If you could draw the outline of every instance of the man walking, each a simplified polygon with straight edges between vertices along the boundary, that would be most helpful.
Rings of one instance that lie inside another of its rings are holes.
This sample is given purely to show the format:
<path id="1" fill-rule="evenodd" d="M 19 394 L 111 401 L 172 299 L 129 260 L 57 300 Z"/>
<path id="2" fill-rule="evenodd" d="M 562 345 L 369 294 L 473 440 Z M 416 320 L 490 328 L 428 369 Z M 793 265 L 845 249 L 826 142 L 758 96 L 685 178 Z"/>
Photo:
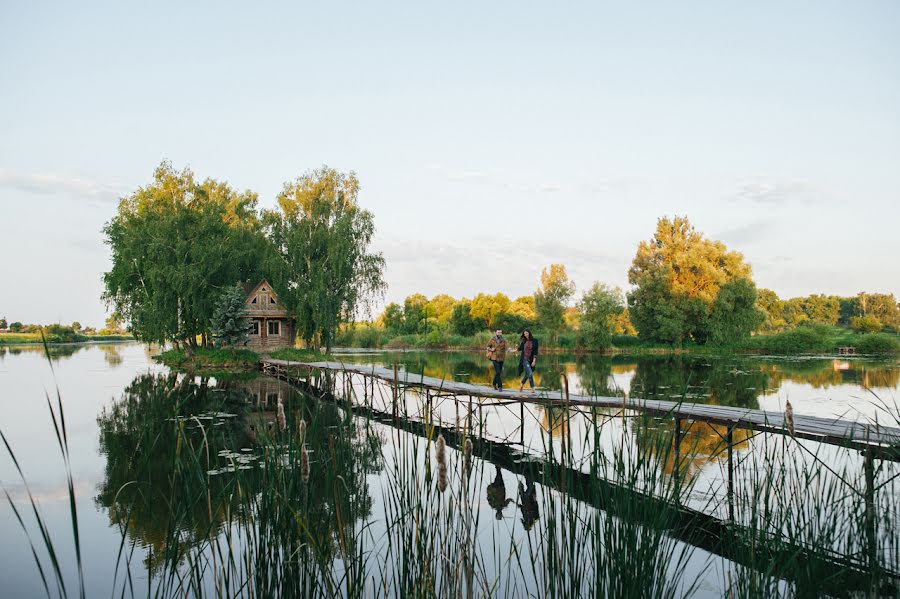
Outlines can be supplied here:
<path id="1" fill-rule="evenodd" d="M 494 376 L 492 385 L 495 390 L 502 391 L 502 371 L 507 349 L 507 344 L 506 340 L 502 335 L 502 329 L 496 329 L 494 338 L 493 336 L 487 345 L 487 356 L 492 362 L 494 369 Z"/>

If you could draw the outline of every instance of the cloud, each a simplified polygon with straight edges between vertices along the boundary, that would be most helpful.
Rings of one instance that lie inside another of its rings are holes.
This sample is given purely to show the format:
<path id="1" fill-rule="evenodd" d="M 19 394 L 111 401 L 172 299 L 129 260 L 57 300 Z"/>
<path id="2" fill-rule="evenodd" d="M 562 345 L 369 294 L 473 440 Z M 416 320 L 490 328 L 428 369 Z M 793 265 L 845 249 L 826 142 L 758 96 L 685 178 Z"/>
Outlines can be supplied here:
<path id="1" fill-rule="evenodd" d="M 565 189 L 562 185 L 555 183 L 542 182 L 538 183 L 522 181 L 521 177 L 516 177 L 497 169 L 486 168 L 482 169 L 476 169 L 454 170 L 445 168 L 439 165 L 428 165 L 427 168 L 438 173 L 448 181 L 456 183 L 467 183 L 476 184 L 495 189 L 503 189 L 521 193 L 556 193 Z"/>
<path id="2" fill-rule="evenodd" d="M 0 169 L 0 188 L 11 189 L 26 193 L 38 195 L 66 195 L 76 199 L 85 199 L 99 203 L 113 203 L 127 192 L 121 186 L 98 182 L 82 178 L 49 174 L 22 173 L 6 169 Z"/>
<path id="3" fill-rule="evenodd" d="M 730 246 L 735 245 L 746 245 L 754 243 L 769 236 L 778 225 L 777 219 L 761 219 L 720 232 L 710 237 L 716 240 L 721 240 Z"/>
<path id="4" fill-rule="evenodd" d="M 814 190 L 812 186 L 802 181 L 758 178 L 753 180 L 740 183 L 732 199 L 739 201 L 770 205 L 782 205 L 795 202 L 805 202 L 810 200 Z"/>
<path id="5" fill-rule="evenodd" d="M 624 274 L 630 261 L 630 255 L 614 255 L 599 249 L 564 243 L 527 241 L 482 237 L 460 242 L 448 243 L 426 240 L 381 240 L 375 249 L 384 253 L 387 263 L 386 277 L 389 284 L 387 301 L 402 301 L 403 297 L 415 292 L 421 292 L 429 296 L 448 292 L 458 297 L 470 297 L 481 292 L 502 292 L 512 297 L 531 294 L 537 286 L 541 269 L 552 263 L 561 263 L 566 266 L 570 277 L 579 285 L 578 293 L 597 280 L 617 285 L 624 285 Z"/>

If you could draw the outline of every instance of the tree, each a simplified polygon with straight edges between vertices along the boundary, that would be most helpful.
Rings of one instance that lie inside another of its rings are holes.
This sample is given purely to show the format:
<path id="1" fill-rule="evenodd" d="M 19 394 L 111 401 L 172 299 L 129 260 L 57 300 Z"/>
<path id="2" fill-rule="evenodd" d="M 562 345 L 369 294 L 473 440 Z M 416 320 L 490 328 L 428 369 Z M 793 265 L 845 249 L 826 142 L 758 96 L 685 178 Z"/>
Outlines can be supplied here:
<path id="1" fill-rule="evenodd" d="M 471 301 L 463 299 L 455 305 L 449 321 L 449 324 L 451 332 L 458 335 L 469 336 L 474 335 L 476 331 L 487 327 L 487 323 L 480 319 L 473 318 L 471 314 Z"/>
<path id="2" fill-rule="evenodd" d="M 610 320 L 611 330 L 613 335 L 619 335 L 634 336 L 638 334 L 630 319 L 629 312 L 627 308 L 620 313 L 612 316 Z"/>
<path id="3" fill-rule="evenodd" d="M 596 282 L 585 292 L 577 306 L 580 318 L 580 326 L 578 332 L 578 340 L 579 344 L 591 349 L 606 349 L 612 345 L 612 318 L 624 312 L 624 301 L 621 290 L 617 287 L 613 287 Z"/>
<path id="4" fill-rule="evenodd" d="M 509 307 L 509 313 L 518 316 L 528 323 L 533 324 L 537 319 L 537 315 L 535 307 L 535 300 L 533 295 L 531 296 L 522 296 L 514 300 Z"/>
<path id="5" fill-rule="evenodd" d="M 472 301 L 470 310 L 472 318 L 481 320 L 489 327 L 493 328 L 497 327 L 497 319 L 502 315 L 508 313 L 511 303 L 510 299 L 504 293 L 498 293 L 491 295 L 482 293 L 475 296 Z"/>
<path id="6" fill-rule="evenodd" d="M 125 328 L 124 330 L 121 315 L 115 311 L 106 318 L 104 328 L 100 330 L 102 335 L 117 335 L 126 333 Z"/>
<path id="7" fill-rule="evenodd" d="M 257 280 L 265 244 L 256 211 L 257 195 L 248 191 L 239 194 L 226 184 L 210 179 L 198 183 L 190 170 L 175 171 L 170 163 L 164 162 L 155 170 L 153 182 L 120 200 L 116 216 L 104 226 L 105 242 L 112 252 L 112 267 L 104 276 L 104 300 L 122 315 L 138 338 L 147 342 L 182 341 L 195 348 L 197 336 L 208 339 L 209 319 L 223 289 L 240 281 Z"/>
<path id="8" fill-rule="evenodd" d="M 6 317 L 5 316 L 1 318 L 0 319 L 0 329 L 7 329 L 8 325 Z"/>
<path id="9" fill-rule="evenodd" d="M 713 342 L 722 345 L 734 345 L 747 337 L 761 326 L 766 319 L 766 314 L 757 307 L 757 291 L 753 282 L 746 278 L 740 278 L 727 282 L 720 288 L 712 307 L 710 322 L 711 331 L 710 337 Z"/>
<path id="10" fill-rule="evenodd" d="M 74 321 L 71 326 L 71 327 L 75 332 L 76 333 L 81 333 L 82 329 L 82 324 L 78 321 Z"/>
<path id="11" fill-rule="evenodd" d="M 896 330 L 900 325 L 900 305 L 893 294 L 885 294 L 881 293 L 871 294 L 862 292 L 857 295 L 859 305 L 861 310 L 860 316 L 870 316 L 876 318 L 884 325 Z"/>
<path id="12" fill-rule="evenodd" d="M 446 294 L 440 294 L 433 297 L 428 303 L 428 312 L 429 318 L 433 319 L 442 324 L 446 324 L 449 320 L 456 302 L 454 298 Z"/>
<path id="13" fill-rule="evenodd" d="M 711 309 L 721 287 L 731 280 L 750 277 L 751 270 L 740 253 L 728 250 L 721 242 L 709 240 L 696 230 L 685 217 L 676 217 L 671 220 L 665 217 L 658 220 L 655 234 L 651 241 L 641 241 L 629 272 L 629 282 L 636 287 L 628 296 L 630 317 L 640 336 L 647 339 L 675 343 L 680 343 L 690 337 L 701 344 L 709 335 Z"/>
<path id="14" fill-rule="evenodd" d="M 777 332 L 783 330 L 786 326 L 785 315 L 785 302 L 779 299 L 777 295 L 774 291 L 763 288 L 757 290 L 757 295 L 756 306 L 764 315 L 764 320 L 760 327 L 761 330 L 768 332 Z"/>
<path id="15" fill-rule="evenodd" d="M 277 257 L 273 267 L 273 284 L 288 308 L 296 313 L 299 334 L 311 347 L 331 349 L 339 323 L 354 320 L 359 309 L 368 309 L 374 297 L 383 293 L 385 286 L 383 277 L 384 257 L 369 250 L 375 231 L 373 214 L 358 205 L 359 181 L 354 173 L 345 174 L 324 166 L 285 184 L 277 199 L 280 210 L 266 212 L 264 218 L 267 231 Z"/>
<path id="16" fill-rule="evenodd" d="M 9 330 L 12 332 L 22 332 L 22 331 L 24 327 L 23 323 L 16 321 L 9 325 Z"/>
<path id="17" fill-rule="evenodd" d="M 881 331 L 883 327 L 882 323 L 877 317 L 871 316 L 855 316 L 850 318 L 850 326 L 853 330 L 864 333 L 876 333 Z"/>
<path id="18" fill-rule="evenodd" d="M 404 323 L 403 322 L 403 309 L 398 303 L 389 303 L 385 308 L 382 318 L 385 330 L 393 334 L 398 334 L 402 332 Z"/>
<path id="19" fill-rule="evenodd" d="M 220 346 L 233 346 L 246 345 L 249 340 L 250 321 L 248 317 L 248 312 L 245 301 L 245 293 L 240 285 L 234 285 L 223 290 L 217 303 L 210 322 L 210 331 Z"/>
<path id="20" fill-rule="evenodd" d="M 558 338 L 559 332 L 563 330 L 565 323 L 564 317 L 566 305 L 573 295 L 575 290 L 575 284 L 569 280 L 564 264 L 552 264 L 547 268 L 543 269 L 541 275 L 541 286 L 534 294 L 535 309 L 539 325 L 549 334 L 551 341 L 555 343 Z"/>
<path id="21" fill-rule="evenodd" d="M 417 293 L 407 297 L 404 301 L 403 313 L 404 317 L 403 332 L 407 334 L 413 334 L 421 332 L 426 332 L 427 328 L 428 308 L 428 300 L 423 294 Z"/>
<path id="22" fill-rule="evenodd" d="M 837 324 L 840 316 L 840 301 L 838 297 L 834 296 L 827 296 L 823 294 L 813 295 L 801 299 L 801 308 L 810 321 L 820 323 L 831 325 Z"/>

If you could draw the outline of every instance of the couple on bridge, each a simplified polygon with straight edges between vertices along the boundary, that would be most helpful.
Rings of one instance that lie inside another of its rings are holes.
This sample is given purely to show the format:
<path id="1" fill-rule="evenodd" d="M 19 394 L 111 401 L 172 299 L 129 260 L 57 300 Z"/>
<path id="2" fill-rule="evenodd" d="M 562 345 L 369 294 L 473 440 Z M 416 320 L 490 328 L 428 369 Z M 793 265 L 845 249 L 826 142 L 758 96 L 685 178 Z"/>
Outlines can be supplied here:
<path id="1" fill-rule="evenodd" d="M 519 392 L 523 391 L 525 383 L 529 382 L 531 391 L 535 389 L 533 374 L 536 364 L 536 358 L 538 354 L 539 342 L 532 334 L 530 329 L 525 328 L 521 334 L 518 347 L 514 352 L 519 355 L 518 375 L 522 376 Z M 502 382 L 502 370 L 508 348 L 506 339 L 502 336 L 502 329 L 497 329 L 487 346 L 487 357 L 492 362 L 494 369 L 493 388 L 499 391 L 503 391 Z"/>

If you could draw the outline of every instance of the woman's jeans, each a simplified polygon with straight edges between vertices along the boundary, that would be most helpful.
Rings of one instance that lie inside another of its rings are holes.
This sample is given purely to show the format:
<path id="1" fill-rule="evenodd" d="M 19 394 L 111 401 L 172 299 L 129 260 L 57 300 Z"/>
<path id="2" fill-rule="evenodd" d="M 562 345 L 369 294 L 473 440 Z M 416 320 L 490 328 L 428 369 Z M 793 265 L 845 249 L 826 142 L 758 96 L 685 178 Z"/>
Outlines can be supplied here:
<path id="1" fill-rule="evenodd" d="M 529 361 L 525 361 L 523 364 L 524 370 L 524 375 L 521 380 L 521 384 L 524 385 L 526 381 L 528 381 L 532 390 L 535 386 L 533 378 L 533 370 Z"/>
<path id="2" fill-rule="evenodd" d="M 502 371 L 504 362 L 502 361 L 492 360 L 494 371 L 495 372 L 492 384 L 494 388 L 502 388 Z"/>

